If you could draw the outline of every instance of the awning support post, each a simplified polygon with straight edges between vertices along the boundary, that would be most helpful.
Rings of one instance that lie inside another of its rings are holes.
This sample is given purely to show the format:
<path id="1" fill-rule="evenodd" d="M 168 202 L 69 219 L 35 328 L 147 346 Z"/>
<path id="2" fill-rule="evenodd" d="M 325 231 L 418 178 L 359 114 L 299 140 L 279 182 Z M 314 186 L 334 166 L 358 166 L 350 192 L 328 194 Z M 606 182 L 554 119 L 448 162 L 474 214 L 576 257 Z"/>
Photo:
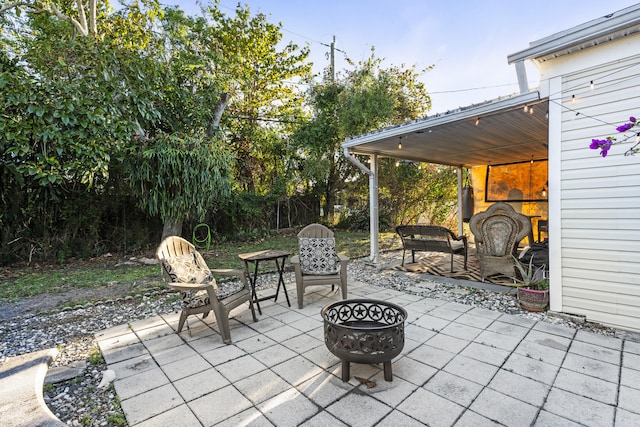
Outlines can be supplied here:
<path id="1" fill-rule="evenodd" d="M 372 172 L 369 176 L 370 216 L 370 253 L 369 262 L 375 266 L 379 266 L 379 210 L 378 206 L 379 202 L 378 197 L 378 158 L 375 154 L 370 156 L 370 169 Z"/>
<path id="2" fill-rule="evenodd" d="M 458 236 L 463 236 L 463 218 L 462 199 L 463 177 L 463 171 L 462 167 L 457 167 L 457 199 L 458 209 L 457 213 L 458 227 Z"/>
<path id="3" fill-rule="evenodd" d="M 370 250 L 369 263 L 377 267 L 380 263 L 379 256 L 379 232 L 378 189 L 378 157 L 374 154 L 370 156 L 370 169 L 364 165 L 354 156 L 349 152 L 348 148 L 344 148 L 343 152 L 346 158 L 369 176 L 370 219 Z"/>

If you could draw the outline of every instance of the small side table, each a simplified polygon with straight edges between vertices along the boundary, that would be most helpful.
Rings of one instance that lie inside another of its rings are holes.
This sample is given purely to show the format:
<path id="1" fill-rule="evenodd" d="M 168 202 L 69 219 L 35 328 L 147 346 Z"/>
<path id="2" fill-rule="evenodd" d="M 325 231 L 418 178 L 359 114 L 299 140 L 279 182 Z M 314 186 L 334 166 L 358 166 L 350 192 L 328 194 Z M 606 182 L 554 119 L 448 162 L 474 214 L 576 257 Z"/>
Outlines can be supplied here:
<path id="1" fill-rule="evenodd" d="M 258 309 L 259 314 L 262 314 L 259 302 L 270 299 L 277 301 L 277 299 L 281 285 L 290 308 L 291 306 L 285 285 L 283 275 L 285 262 L 290 253 L 285 251 L 271 249 L 256 252 L 239 254 L 239 258 L 245 262 L 245 268 L 252 290 L 252 298 Z M 261 298 L 257 298 L 256 284 L 258 273 L 258 269 L 260 261 L 271 261 L 275 261 L 278 274 L 278 282 L 275 294 L 266 296 Z M 254 270 L 253 275 L 250 274 L 249 265 L 250 263 L 254 264 Z"/>

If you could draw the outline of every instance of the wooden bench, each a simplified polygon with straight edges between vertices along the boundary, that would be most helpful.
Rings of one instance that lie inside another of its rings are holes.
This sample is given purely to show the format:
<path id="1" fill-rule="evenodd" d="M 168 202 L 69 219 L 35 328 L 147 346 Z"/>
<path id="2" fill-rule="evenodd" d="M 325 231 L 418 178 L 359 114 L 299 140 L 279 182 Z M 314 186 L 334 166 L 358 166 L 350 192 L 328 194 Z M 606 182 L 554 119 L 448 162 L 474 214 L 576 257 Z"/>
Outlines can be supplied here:
<path id="1" fill-rule="evenodd" d="M 396 231 L 401 237 L 403 248 L 403 256 L 402 265 L 404 265 L 405 255 L 405 251 L 410 250 L 412 255 L 412 262 L 415 262 L 415 251 L 432 252 L 451 253 L 451 272 L 453 272 L 453 254 L 464 254 L 464 269 L 467 270 L 467 258 L 468 246 L 466 236 L 457 236 L 450 230 L 442 226 L 426 225 L 400 225 L 396 227 Z"/>

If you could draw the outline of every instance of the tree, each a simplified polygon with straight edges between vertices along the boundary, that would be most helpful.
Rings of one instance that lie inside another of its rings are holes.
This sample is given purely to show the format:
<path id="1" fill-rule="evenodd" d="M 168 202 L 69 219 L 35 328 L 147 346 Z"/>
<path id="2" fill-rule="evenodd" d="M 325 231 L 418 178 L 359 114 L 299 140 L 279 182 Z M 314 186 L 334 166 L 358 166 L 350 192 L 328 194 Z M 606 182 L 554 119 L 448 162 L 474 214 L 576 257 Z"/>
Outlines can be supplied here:
<path id="1" fill-rule="evenodd" d="M 133 78 L 141 81 L 132 60 L 131 51 L 117 50 L 109 43 L 97 37 L 79 37 L 65 19 L 61 21 L 54 17 L 35 13 L 23 20 L 15 17 L 20 23 L 17 28 L 3 27 L 2 42 L 8 53 L 3 57 L 0 72 L 0 99 L 5 113 L 0 118 L 0 128 L 3 132 L 3 161 L 16 172 L 32 178 L 41 186 L 81 184 L 91 188 L 97 179 L 108 180 L 108 165 L 112 157 L 118 153 L 139 127 L 136 117 L 152 117 L 155 113 L 152 100 L 124 88 Z M 143 26 L 148 24 L 144 14 L 128 13 L 127 26 Z M 29 5 L 27 9 L 36 11 L 53 9 L 56 17 L 62 12 L 51 2 L 46 2 L 41 6 Z M 123 76 L 122 69 L 134 71 Z"/>
<path id="2" fill-rule="evenodd" d="M 422 83 L 417 80 L 419 76 L 414 67 L 398 67 L 382 68 L 382 59 L 376 58 L 373 49 L 370 58 L 357 64 L 354 70 L 346 72 L 335 81 L 326 81 L 312 85 L 308 95 L 313 115 L 312 119 L 301 127 L 294 137 L 301 163 L 302 177 L 306 185 L 324 197 L 324 213 L 331 219 L 336 198 L 349 184 L 360 176 L 361 172 L 344 157 L 340 145 L 348 136 L 355 135 L 421 117 L 430 107 L 430 99 Z"/>
<path id="3" fill-rule="evenodd" d="M 150 39 L 140 60 L 143 65 L 146 85 L 156 97 L 154 102 L 159 115 L 142 122 L 139 143 L 131 145 L 125 158 L 125 173 L 133 192 L 138 198 L 140 207 L 151 215 L 160 215 L 164 225 L 162 239 L 170 235 L 181 235 L 183 220 L 191 218 L 202 220 L 207 210 L 212 208 L 229 194 L 231 186 L 231 168 L 234 163 L 219 127 L 220 120 L 228 102 L 228 95 L 220 77 L 220 47 L 211 33 L 211 26 L 203 17 L 189 17 L 177 8 L 166 8 L 160 20 L 161 30 Z"/>
<path id="4" fill-rule="evenodd" d="M 216 4 L 206 9 L 212 25 L 207 34 L 216 40 L 218 47 L 218 76 L 229 96 L 229 105 L 221 124 L 228 136 L 230 145 L 237 159 L 235 174 L 237 187 L 245 191 L 263 193 L 273 189 L 276 182 L 286 173 L 282 155 L 286 148 L 286 134 L 290 133 L 298 118 L 303 116 L 303 97 L 293 82 L 308 78 L 311 72 L 311 64 L 307 63 L 308 47 L 301 48 L 290 41 L 283 47 L 279 47 L 282 41 L 281 24 L 270 23 L 264 14 L 251 15 L 250 9 L 237 4 L 234 17 L 226 16 Z"/>
<path id="5" fill-rule="evenodd" d="M 78 1 L 75 2 L 75 8 L 66 4 L 58 4 L 53 1 L 48 1 L 23 1 L 7 3 L 3 1 L 0 5 L 0 15 L 13 9 L 17 10 L 18 17 L 23 10 L 29 13 L 36 14 L 44 14 L 57 17 L 59 19 L 73 25 L 74 29 L 84 36 L 92 35 L 97 36 L 97 23 L 96 19 L 98 10 L 98 5 L 96 0 L 89 0 L 88 2 Z M 105 2 L 105 5 L 109 4 Z"/>
<path id="6" fill-rule="evenodd" d="M 379 208 L 381 215 L 388 215 L 392 224 L 406 224 L 423 222 L 451 227 L 453 209 L 457 206 L 457 172 L 454 167 L 424 163 L 398 161 L 394 159 L 386 158 L 380 160 L 379 175 Z M 366 193 L 367 189 L 362 185 L 356 190 Z"/>
<path id="7" fill-rule="evenodd" d="M 268 23 L 264 15 L 251 16 L 249 9 L 238 6 L 233 17 L 227 16 L 215 4 L 203 9 L 207 17 L 189 17 L 177 8 L 167 8 L 161 20 L 162 34 L 149 44 L 146 56 L 156 58 L 158 72 L 149 74 L 154 78 L 155 92 L 161 95 L 156 103 L 161 115 L 157 121 L 147 123 L 145 127 L 146 135 L 153 142 L 156 137 L 163 139 L 166 132 L 188 140 L 205 128 L 210 138 L 223 138 L 229 143 L 216 145 L 218 149 L 209 155 L 233 151 L 237 161 L 225 163 L 236 168 L 236 181 L 238 187 L 254 193 L 256 180 L 264 182 L 262 189 L 274 190 L 282 187 L 283 163 L 283 143 L 275 131 L 283 128 L 278 122 L 260 121 L 260 114 L 274 117 L 294 111 L 300 103 L 287 79 L 307 73 L 310 66 L 302 62 L 307 54 L 306 50 L 299 52 L 297 46 L 290 44 L 280 51 L 276 48 L 282 37 L 279 26 Z M 200 218 L 204 210 L 197 206 L 176 217 L 166 217 L 167 210 L 160 210 L 165 226 L 163 235 L 180 234 L 182 219 L 197 211 Z M 178 161 L 189 157 L 173 155 L 173 146 L 165 156 L 159 153 L 155 158 L 157 162 L 167 161 L 171 163 L 165 170 L 175 168 Z M 149 207 L 147 198 L 176 198 L 161 187 L 165 192 L 137 192 L 143 198 L 144 206 Z M 188 160 L 184 165 L 183 179 L 200 174 Z M 134 163 L 130 176 L 133 182 L 140 178 L 138 169 Z M 226 184 L 218 189 L 221 196 L 227 193 Z M 220 177 L 229 178 L 225 170 L 220 172 Z M 182 188 L 198 188 L 196 184 Z M 178 197 L 177 200 L 186 200 L 190 197 Z M 217 184 L 222 184 L 223 179 L 216 179 Z M 207 202 L 207 197 L 197 201 Z M 138 151 L 147 151 L 143 146 Z M 144 159 L 138 155 L 132 158 Z"/>
<path id="8" fill-rule="evenodd" d="M 156 114 L 152 96 L 145 97 L 127 87 L 134 82 L 144 88 L 144 81 L 135 60 L 139 47 L 146 43 L 145 37 L 138 37 L 149 31 L 157 10 L 157 1 L 140 1 L 111 14 L 107 2 L 28 1 L 11 3 L 3 2 L 1 8 L 0 44 L 3 52 L 0 58 L 0 127 L 3 137 L 0 143 L 0 196 L 5 203 L 0 214 L 3 241 L 39 239 L 45 252 L 49 250 L 49 243 L 56 242 L 60 259 L 70 252 L 66 249 L 78 238 L 96 239 L 100 227 L 96 224 L 101 214 L 99 207 L 89 203 L 117 186 L 108 183 L 114 178 L 110 173 L 110 166 L 122 156 L 123 150 L 140 127 L 138 117 L 150 118 Z M 86 31 L 79 31 L 78 23 L 85 25 Z M 119 43 L 128 36 L 128 42 Z"/>
<path id="9" fill-rule="evenodd" d="M 32 181 L 53 196 L 50 200 L 63 200 L 62 194 L 72 186 L 80 191 L 104 187 L 109 178 L 109 166 L 112 161 L 124 158 L 133 193 L 139 197 L 139 205 L 152 215 L 160 215 L 165 223 L 165 234 L 180 229 L 183 218 L 201 217 L 214 200 L 228 194 L 230 157 L 221 144 L 217 128 L 228 98 L 216 81 L 215 69 L 217 50 L 209 50 L 186 38 L 191 34 L 201 34 L 203 19 L 187 19 L 180 11 L 171 9 L 164 21 L 166 32 L 156 32 L 155 19 L 163 16 L 156 0 L 132 5 L 109 15 L 106 2 L 95 20 L 96 2 L 91 3 L 90 32 L 77 31 L 76 24 L 83 23 L 84 10 L 81 2 L 76 2 L 77 10 L 51 2 L 20 3 L 14 9 L 16 14 L 6 22 L 16 23 L 16 28 L 8 27 L 1 39 L 11 53 L 2 57 L 0 80 L 5 113 L 0 120 L 0 129 L 4 130 L 2 173 L 25 177 L 25 185 Z M 149 172 L 149 166 L 171 175 L 158 176 Z M 20 12 L 24 6 L 29 14 L 21 18 Z M 204 190 L 208 196 L 196 196 Z"/>
<path id="10" fill-rule="evenodd" d="M 279 27 L 268 23 L 262 14 L 252 18 L 248 9 L 238 7 L 236 17 L 227 17 L 215 6 L 207 8 L 208 17 L 188 17 L 178 8 L 159 9 L 157 1 L 137 2 L 112 14 L 107 3 L 18 2 L 2 10 L 16 12 L 7 22 L 16 22 L 16 28 L 8 27 L 2 40 L 12 48 L 13 57 L 7 57 L 5 62 L 28 64 L 5 76 L 5 120 L 0 125 L 8 133 L 3 152 L 10 156 L 5 161 L 15 173 L 34 178 L 41 184 L 61 192 L 63 185 L 82 184 L 89 188 L 100 188 L 109 178 L 109 163 L 118 158 L 126 159 L 125 177 L 140 200 L 138 205 L 150 213 L 158 213 L 165 224 L 164 234 L 180 234 L 182 219 L 202 216 L 205 205 L 181 205 L 183 210 L 156 208 L 162 199 L 187 200 L 177 194 L 177 188 L 168 189 L 163 186 L 172 177 L 159 177 L 153 191 L 141 191 L 137 184 L 147 179 L 143 172 L 150 161 L 160 170 L 176 172 L 181 161 L 181 180 L 195 179 L 181 187 L 188 191 L 198 187 L 210 189 L 190 155 L 176 153 L 179 148 L 201 143 L 216 149 L 193 150 L 208 157 L 197 165 L 224 164 L 224 168 L 210 175 L 221 196 L 228 193 L 227 165 L 236 165 L 227 154 L 229 146 L 221 143 L 220 121 L 230 101 L 238 112 L 238 105 L 252 105 L 240 113 L 254 119 L 259 112 L 276 115 L 276 111 L 291 111 L 295 94 L 283 80 L 310 68 L 299 61 L 307 56 L 291 44 L 279 52 L 275 47 L 281 38 Z M 253 153 L 267 153 L 274 158 L 281 158 L 283 144 L 270 127 L 264 127 L 253 119 L 251 128 L 229 128 L 230 139 L 257 142 L 262 146 L 251 147 Z M 276 177 L 283 172 L 281 167 L 263 171 L 265 176 Z M 209 197 L 197 199 L 200 204 L 209 203 Z M 236 150 L 246 164 L 242 150 Z"/>
<path id="11" fill-rule="evenodd" d="M 164 227 L 162 239 L 170 235 L 180 235 L 183 221 L 192 217 L 201 220 L 209 208 L 218 204 L 231 193 L 231 167 L 233 159 L 229 151 L 225 150 L 221 139 L 210 137 L 202 131 L 195 134 L 183 136 L 176 134 L 156 133 L 153 140 L 145 143 L 130 156 L 124 159 L 131 187 L 141 204 L 143 209 L 153 215 L 158 215 L 163 219 Z"/>

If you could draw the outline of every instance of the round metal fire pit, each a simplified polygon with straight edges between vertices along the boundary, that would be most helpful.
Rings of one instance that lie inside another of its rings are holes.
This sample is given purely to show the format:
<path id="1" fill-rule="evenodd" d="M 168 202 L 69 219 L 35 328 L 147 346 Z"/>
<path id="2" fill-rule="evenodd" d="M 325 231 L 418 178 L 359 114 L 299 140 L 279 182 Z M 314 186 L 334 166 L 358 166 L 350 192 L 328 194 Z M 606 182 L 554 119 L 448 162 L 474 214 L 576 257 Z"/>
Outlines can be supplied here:
<path id="1" fill-rule="evenodd" d="M 324 337 L 327 348 L 342 361 L 342 380 L 348 382 L 350 375 L 350 362 L 371 364 L 383 363 L 385 381 L 392 381 L 391 360 L 402 352 L 404 345 L 404 322 L 407 316 L 406 310 L 397 305 L 379 300 L 359 299 L 349 299 L 330 304 L 324 307 L 321 312 L 324 322 Z"/>

